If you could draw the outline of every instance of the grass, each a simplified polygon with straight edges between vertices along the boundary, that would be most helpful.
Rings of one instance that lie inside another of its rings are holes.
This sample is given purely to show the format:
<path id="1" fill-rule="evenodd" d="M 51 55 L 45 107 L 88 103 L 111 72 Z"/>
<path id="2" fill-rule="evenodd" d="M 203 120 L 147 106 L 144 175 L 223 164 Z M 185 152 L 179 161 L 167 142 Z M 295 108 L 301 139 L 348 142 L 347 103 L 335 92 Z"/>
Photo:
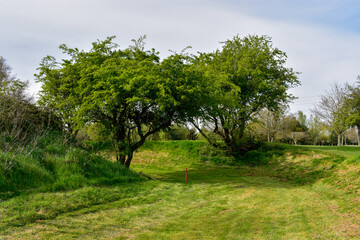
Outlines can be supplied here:
<path id="1" fill-rule="evenodd" d="M 60 135 L 54 136 L 49 135 L 40 139 L 39 144 L 30 151 L 24 151 L 19 153 L 5 152 L 0 152 L 0 198 L 6 198 L 14 195 L 21 194 L 25 191 L 42 192 L 52 191 L 52 192 L 72 190 L 87 186 L 108 185 L 119 183 L 125 183 L 144 180 L 139 175 L 126 169 L 118 164 L 74 146 L 64 144 Z"/>
<path id="2" fill-rule="evenodd" d="M 251 152 L 243 158 L 241 162 L 249 162 L 252 158 L 256 160 L 256 164 L 241 164 L 225 165 L 220 162 L 216 165 L 211 162 L 210 154 L 204 155 L 201 149 L 205 142 L 177 141 L 148 142 L 143 149 L 136 153 L 132 166 L 133 171 L 141 172 L 153 178 L 151 181 L 121 182 L 111 182 L 107 184 L 90 183 L 95 176 L 86 175 L 89 182 L 85 186 L 63 191 L 57 190 L 25 193 L 0 201 L 0 239 L 68 239 L 72 238 L 87 239 L 360 239 L 360 213 L 358 207 L 360 192 L 360 149 L 353 147 L 315 147 L 275 145 Z M 185 168 L 188 168 L 188 185 L 184 184 Z"/>

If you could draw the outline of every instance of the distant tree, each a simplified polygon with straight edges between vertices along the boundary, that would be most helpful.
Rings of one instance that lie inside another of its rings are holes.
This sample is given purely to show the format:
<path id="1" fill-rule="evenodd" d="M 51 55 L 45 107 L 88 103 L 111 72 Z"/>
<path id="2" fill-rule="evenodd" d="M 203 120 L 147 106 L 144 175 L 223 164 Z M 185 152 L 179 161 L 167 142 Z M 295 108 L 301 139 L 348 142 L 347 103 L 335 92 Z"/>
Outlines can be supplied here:
<path id="1" fill-rule="evenodd" d="M 21 81 L 20 80 L 16 78 L 16 76 L 11 73 L 12 70 L 10 66 L 6 63 L 6 59 L 1 56 L 0 57 L 0 94 L 3 96 L 10 96 L 15 97 L 19 99 L 23 99 L 27 98 L 29 101 L 29 97 L 25 95 L 25 90 L 29 83 Z"/>
<path id="2" fill-rule="evenodd" d="M 268 109 L 264 109 L 258 113 L 255 120 L 253 122 L 250 127 L 251 127 L 257 137 L 264 140 L 265 141 L 269 142 L 273 142 L 276 140 L 276 136 L 279 132 L 281 127 L 281 118 L 280 118 L 282 114 L 280 111 L 275 112 L 267 110 Z"/>
<path id="3" fill-rule="evenodd" d="M 330 144 L 331 142 L 331 138 L 330 140 L 331 135 L 329 130 L 326 130 L 329 129 L 329 127 L 326 129 L 326 124 L 325 126 L 324 124 L 323 129 L 320 133 L 320 139 L 321 145 L 322 145 Z"/>
<path id="4" fill-rule="evenodd" d="M 330 126 L 330 130 L 337 136 L 337 144 L 338 146 L 342 145 L 342 138 L 341 140 L 342 135 L 349 127 L 351 125 L 348 117 L 350 109 L 346 104 L 346 97 L 348 94 L 348 87 L 342 87 L 338 84 L 334 84 L 329 92 L 325 92 L 325 94 L 321 96 L 321 100 L 312 110 L 312 112 Z"/>
<path id="5" fill-rule="evenodd" d="M 358 76 L 356 84 L 352 85 L 348 85 L 349 92 L 345 100 L 345 106 L 349 107 L 349 111 L 348 120 L 350 125 L 353 126 L 357 128 L 358 137 L 360 140 L 360 76 Z M 360 145 L 360 141 L 358 141 L 359 146 Z"/>
<path id="6" fill-rule="evenodd" d="M 308 121 L 307 117 L 302 111 L 298 111 L 297 116 L 297 131 L 300 132 L 300 131 L 305 132 L 308 130 Z"/>
<path id="7" fill-rule="evenodd" d="M 60 47 L 68 56 L 70 60 L 62 60 L 61 65 L 52 57 L 45 57 L 41 64 L 36 79 L 43 84 L 41 94 L 41 103 L 52 107 L 63 118 L 70 129 L 78 129 L 82 126 L 92 123 L 100 124 L 109 134 L 115 145 L 117 161 L 126 167 L 130 166 L 134 151 L 144 144 L 145 140 L 151 135 L 176 123 L 188 121 L 199 114 L 198 110 L 203 104 L 202 98 L 204 90 L 203 76 L 191 65 L 191 59 L 188 55 L 175 53 L 162 61 L 155 50 L 145 50 L 143 37 L 135 41 L 133 45 L 123 50 L 113 43 L 114 36 L 104 40 L 93 43 L 92 49 L 88 52 L 80 51 L 76 48 L 68 48 L 65 44 Z"/>
<path id="8" fill-rule="evenodd" d="M 345 136 L 346 140 L 350 142 L 350 144 L 355 144 L 357 143 L 358 145 L 359 139 L 359 134 L 358 136 L 357 132 L 355 128 L 351 128 L 349 129 L 345 132 Z"/>
<path id="9" fill-rule="evenodd" d="M 271 39 L 266 36 L 250 36 L 242 38 L 236 36 L 231 39 L 224 42 L 222 49 L 210 54 L 201 54 L 196 63 L 199 69 L 203 70 L 208 78 L 208 90 L 212 98 L 205 107 L 201 109 L 204 113 L 200 122 L 222 139 L 229 154 L 235 155 L 245 150 L 246 146 L 243 145 L 244 132 L 247 125 L 262 109 L 266 108 L 272 111 L 279 109 L 281 105 L 286 104 L 293 97 L 286 91 L 290 88 L 299 84 L 296 73 L 292 69 L 285 66 L 287 57 L 285 53 L 272 45 Z M 201 126 L 194 122 L 193 123 L 196 129 L 214 146 L 219 147 L 219 143 L 213 140 L 201 130 Z"/>
<path id="10" fill-rule="evenodd" d="M 198 138 L 198 134 L 194 128 L 190 128 L 192 129 L 188 129 L 187 139 L 190 140 L 197 140 Z"/>
<path id="11" fill-rule="evenodd" d="M 310 144 L 315 145 L 321 140 L 321 133 L 323 129 L 323 125 L 318 116 L 311 115 L 309 120 L 308 123 L 309 127 L 307 131 L 308 139 L 309 137 Z"/>
<path id="12" fill-rule="evenodd" d="M 303 139 L 303 137 L 304 139 L 306 135 L 305 132 L 291 132 L 289 136 L 293 141 L 295 146 L 296 145 L 297 145 L 299 140 Z"/>
<path id="13" fill-rule="evenodd" d="M 164 129 L 164 140 L 186 140 L 187 138 L 188 132 L 188 128 L 185 126 L 178 124 L 176 124 L 166 129 Z"/>

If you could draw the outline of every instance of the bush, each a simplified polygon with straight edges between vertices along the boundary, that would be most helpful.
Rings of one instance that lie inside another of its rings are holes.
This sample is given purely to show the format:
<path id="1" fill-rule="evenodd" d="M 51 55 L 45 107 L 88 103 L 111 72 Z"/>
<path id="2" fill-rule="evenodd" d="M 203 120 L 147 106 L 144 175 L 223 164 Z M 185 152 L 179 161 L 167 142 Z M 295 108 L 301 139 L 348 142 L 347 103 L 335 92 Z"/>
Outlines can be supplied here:
<path id="1" fill-rule="evenodd" d="M 272 159 L 276 158 L 285 154 L 285 148 L 283 145 L 279 144 L 260 143 L 256 146 L 259 148 L 252 150 L 251 150 L 242 155 L 237 157 L 237 161 L 242 162 L 246 164 L 253 165 L 259 165 L 266 164 L 272 160 Z"/>
<path id="2" fill-rule="evenodd" d="M 220 165 L 227 164 L 231 165 L 235 164 L 236 160 L 234 156 L 228 156 L 226 152 L 222 149 L 218 149 L 208 144 L 204 144 L 200 149 L 199 147 L 199 153 L 201 160 L 206 161 L 208 161 L 214 164 Z"/>

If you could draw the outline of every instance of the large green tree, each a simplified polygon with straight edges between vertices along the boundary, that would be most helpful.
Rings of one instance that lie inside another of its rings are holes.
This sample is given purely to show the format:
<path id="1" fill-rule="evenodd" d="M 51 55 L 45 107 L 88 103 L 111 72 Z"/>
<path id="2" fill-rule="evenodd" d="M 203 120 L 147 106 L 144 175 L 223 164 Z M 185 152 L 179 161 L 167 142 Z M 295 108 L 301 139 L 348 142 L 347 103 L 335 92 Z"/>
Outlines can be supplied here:
<path id="1" fill-rule="evenodd" d="M 254 117 L 260 111 L 265 108 L 274 112 L 293 98 L 286 90 L 299 84 L 297 77 L 297 73 L 291 68 L 285 66 L 287 57 L 285 53 L 277 48 L 273 47 L 271 38 L 264 36 L 255 36 L 242 37 L 236 36 L 224 42 L 222 48 L 210 54 L 201 54 L 196 60 L 196 65 L 204 72 L 208 79 L 208 88 L 212 95 L 212 99 L 207 106 L 203 108 L 205 115 L 199 122 L 193 122 L 194 126 L 215 146 L 219 146 L 217 142 L 211 140 L 201 129 L 200 123 L 207 125 L 216 134 L 221 137 L 225 144 L 228 152 L 232 154 L 236 154 L 242 151 L 243 146 L 240 142 L 244 136 L 244 131 L 247 125 Z"/>
<path id="2" fill-rule="evenodd" d="M 113 41 L 113 36 L 103 41 L 94 42 L 91 51 L 82 51 L 62 45 L 61 49 L 69 56 L 69 60 L 63 60 L 61 64 L 56 63 L 55 59 L 51 57 L 46 57 L 41 64 L 40 71 L 37 75 L 38 81 L 43 83 L 41 94 L 41 102 L 53 107 L 58 114 L 62 116 L 67 125 L 75 129 L 90 123 L 99 123 L 106 129 L 113 140 L 117 151 L 117 161 L 129 168 L 135 150 L 139 148 L 149 136 L 175 123 L 180 123 L 191 119 L 199 114 L 198 110 L 203 103 L 204 87 L 203 76 L 192 66 L 189 55 L 179 54 L 174 54 L 161 61 L 156 50 L 145 50 L 143 37 L 135 41 L 133 45 L 121 50 Z"/>

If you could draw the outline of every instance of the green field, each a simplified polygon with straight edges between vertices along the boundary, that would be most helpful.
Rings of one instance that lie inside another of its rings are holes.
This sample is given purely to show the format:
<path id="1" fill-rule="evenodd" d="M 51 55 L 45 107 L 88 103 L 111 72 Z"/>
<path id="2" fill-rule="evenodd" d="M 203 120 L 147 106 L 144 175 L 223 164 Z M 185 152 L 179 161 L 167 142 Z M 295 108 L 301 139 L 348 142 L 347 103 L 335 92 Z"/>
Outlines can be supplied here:
<path id="1" fill-rule="evenodd" d="M 107 182 L 99 181 L 69 190 L 26 190 L 3 198 L 0 203 L 0 239 L 69 239 L 73 238 L 86 239 L 360 239 L 360 149 L 356 147 L 312 147 L 270 146 L 265 152 L 255 151 L 247 155 L 247 163 L 254 159 L 256 164 L 228 165 L 214 165 L 212 159 L 199 155 L 199 149 L 203 148 L 204 142 L 175 141 L 173 142 L 150 142 L 142 149 L 136 153 L 132 165 L 133 170 L 151 178 L 137 177 L 136 181 Z M 188 185 L 184 184 L 185 168 L 188 168 Z"/>

